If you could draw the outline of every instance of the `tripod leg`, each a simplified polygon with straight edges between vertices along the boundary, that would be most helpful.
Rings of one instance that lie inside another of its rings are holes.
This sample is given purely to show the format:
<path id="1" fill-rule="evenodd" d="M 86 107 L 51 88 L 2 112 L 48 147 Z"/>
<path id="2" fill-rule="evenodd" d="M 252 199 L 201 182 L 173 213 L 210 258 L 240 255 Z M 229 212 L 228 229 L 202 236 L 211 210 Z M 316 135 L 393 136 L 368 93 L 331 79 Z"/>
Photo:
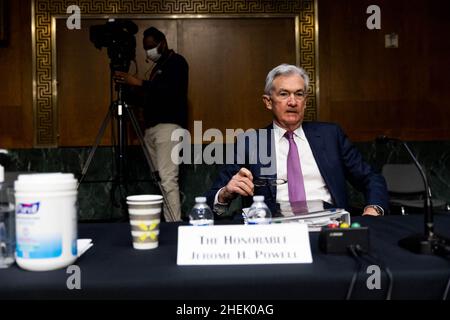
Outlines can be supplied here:
<path id="1" fill-rule="evenodd" d="M 117 130 L 119 145 L 119 151 L 117 159 L 118 165 L 118 174 L 117 178 L 119 183 L 119 185 L 123 185 L 127 178 L 125 173 L 126 161 L 126 154 L 127 136 L 126 119 L 126 115 L 123 110 L 125 103 L 119 102 L 117 106 L 117 117 L 118 125 Z"/>
<path id="2" fill-rule="evenodd" d="M 114 115 L 117 122 L 117 127 L 116 129 L 118 146 L 114 146 L 114 154 L 116 170 L 116 175 L 112 182 L 111 191 L 111 200 L 114 206 L 121 209 L 124 217 L 128 217 L 128 213 L 126 201 L 127 189 L 126 181 L 128 177 L 126 169 L 126 164 L 127 158 L 126 154 L 127 138 L 127 124 L 126 114 L 124 110 L 125 106 L 125 103 L 122 99 L 122 90 L 119 86 L 118 95 L 118 99 L 115 104 L 116 108 L 116 114 Z"/>
<path id="3" fill-rule="evenodd" d="M 90 164 L 99 145 L 102 138 L 107 125 L 112 116 L 112 107 L 111 105 L 107 114 L 102 123 L 102 124 L 98 133 L 94 144 L 90 151 L 88 158 L 82 170 L 82 174 L 78 183 L 77 188 L 77 190 L 84 179 L 89 168 Z"/>
<path id="4" fill-rule="evenodd" d="M 151 157 L 149 152 L 145 144 L 144 138 L 137 121 L 132 111 L 127 107 L 125 107 L 131 120 L 134 129 L 137 135 L 142 149 L 144 153 L 145 157 L 150 169 L 152 179 L 158 186 L 162 194 L 164 203 L 167 208 L 169 212 L 168 212 L 170 217 L 173 221 L 177 221 L 174 213 L 168 201 L 164 191 L 162 187 L 160 178 L 155 175 L 155 171 Z"/>

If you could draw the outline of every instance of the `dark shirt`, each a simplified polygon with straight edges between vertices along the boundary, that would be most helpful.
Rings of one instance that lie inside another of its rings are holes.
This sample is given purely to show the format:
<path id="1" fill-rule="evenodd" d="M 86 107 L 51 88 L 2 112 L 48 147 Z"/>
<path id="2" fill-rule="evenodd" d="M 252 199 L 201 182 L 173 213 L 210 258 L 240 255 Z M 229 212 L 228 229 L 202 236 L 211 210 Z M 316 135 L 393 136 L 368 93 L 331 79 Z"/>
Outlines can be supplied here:
<path id="1" fill-rule="evenodd" d="M 187 126 L 187 101 L 188 79 L 189 67 L 184 57 L 176 53 L 172 50 L 169 50 L 159 58 L 148 79 L 143 81 L 144 101 L 144 117 L 146 128 L 151 127 L 161 123 L 170 123 L 177 124 L 184 128 Z"/>

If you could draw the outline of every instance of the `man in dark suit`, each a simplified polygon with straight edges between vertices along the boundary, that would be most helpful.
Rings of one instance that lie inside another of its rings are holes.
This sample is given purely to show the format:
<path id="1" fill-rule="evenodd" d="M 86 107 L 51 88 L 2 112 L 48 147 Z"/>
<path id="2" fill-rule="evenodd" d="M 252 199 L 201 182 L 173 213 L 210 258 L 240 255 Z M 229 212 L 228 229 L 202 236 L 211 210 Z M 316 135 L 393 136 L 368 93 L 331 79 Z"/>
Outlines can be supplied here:
<path id="1" fill-rule="evenodd" d="M 363 193 L 366 200 L 363 215 L 383 215 L 388 208 L 388 195 L 385 180 L 380 174 L 375 173 L 369 165 L 363 161 L 362 157 L 337 124 L 303 121 L 306 106 L 309 77 L 303 69 L 293 65 L 282 64 L 270 71 L 266 79 L 265 92 L 263 99 L 266 108 L 273 113 L 273 123 L 266 128 L 266 134 L 260 130 L 256 133 L 256 141 L 251 142 L 244 140 L 244 148 L 235 148 L 234 163 L 226 165 L 213 185 L 206 195 L 209 204 L 217 214 L 223 213 L 234 198 L 240 195 L 249 203 L 248 198 L 255 194 L 264 195 L 266 200 L 279 202 L 284 201 L 296 202 L 301 201 L 321 200 L 336 207 L 349 209 L 346 188 L 346 180 Z M 264 186 L 255 188 L 255 179 L 261 181 L 263 177 L 264 181 L 288 180 L 285 184 L 268 183 Z M 266 151 L 270 160 L 264 163 L 261 156 Z"/>

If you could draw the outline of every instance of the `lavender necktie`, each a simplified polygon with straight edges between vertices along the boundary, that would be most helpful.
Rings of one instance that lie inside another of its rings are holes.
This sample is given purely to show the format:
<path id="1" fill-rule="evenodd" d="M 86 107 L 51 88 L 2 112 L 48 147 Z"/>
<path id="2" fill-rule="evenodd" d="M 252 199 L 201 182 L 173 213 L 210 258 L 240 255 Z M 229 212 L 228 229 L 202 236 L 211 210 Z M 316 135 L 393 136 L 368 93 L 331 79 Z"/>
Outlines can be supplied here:
<path id="1" fill-rule="evenodd" d="M 292 131 L 287 131 L 284 136 L 288 139 L 289 143 L 289 150 L 287 160 L 287 176 L 288 182 L 289 200 L 292 204 L 292 202 L 306 201 L 306 197 L 303 177 L 297 146 L 294 140 L 293 133 Z"/>

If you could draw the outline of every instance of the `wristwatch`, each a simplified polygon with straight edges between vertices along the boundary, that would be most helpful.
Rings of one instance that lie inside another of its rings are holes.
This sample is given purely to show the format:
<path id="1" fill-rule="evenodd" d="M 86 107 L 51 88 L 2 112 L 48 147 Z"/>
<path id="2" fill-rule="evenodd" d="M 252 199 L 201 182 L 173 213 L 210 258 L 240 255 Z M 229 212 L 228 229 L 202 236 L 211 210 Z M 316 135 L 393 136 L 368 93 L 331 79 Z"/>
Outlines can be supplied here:
<path id="1" fill-rule="evenodd" d="M 379 216 L 383 216 L 384 214 L 384 209 L 381 207 L 377 205 L 366 205 L 368 206 L 364 207 L 364 212 L 366 208 L 372 208 L 377 212 Z"/>

